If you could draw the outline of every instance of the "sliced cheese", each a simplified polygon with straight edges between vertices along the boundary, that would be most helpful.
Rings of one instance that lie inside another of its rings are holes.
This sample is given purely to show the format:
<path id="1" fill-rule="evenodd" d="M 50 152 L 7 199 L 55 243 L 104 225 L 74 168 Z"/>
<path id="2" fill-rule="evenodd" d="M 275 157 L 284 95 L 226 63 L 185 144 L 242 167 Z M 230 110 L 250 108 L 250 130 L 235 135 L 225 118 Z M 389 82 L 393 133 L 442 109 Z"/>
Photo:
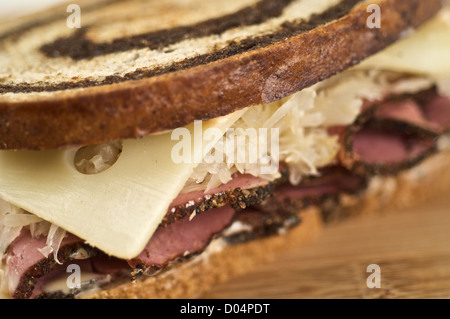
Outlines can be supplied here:
<path id="1" fill-rule="evenodd" d="M 357 67 L 359 69 L 377 69 L 386 70 L 441 77 L 446 77 L 450 76 L 450 6 L 446 6 L 436 17 L 408 36 L 391 46 L 366 60 Z"/>
<path id="2" fill-rule="evenodd" d="M 110 169 L 95 175 L 86 175 L 77 171 L 73 163 L 74 151 L 0 151 L 0 197 L 9 202 L 61 227 L 85 240 L 90 244 L 113 256 L 126 259 L 134 258 L 141 252 L 160 223 L 173 199 L 179 194 L 196 165 L 195 162 L 176 164 L 172 161 L 171 154 L 172 148 L 179 141 L 173 141 L 170 133 L 150 136 L 140 140 L 123 140 L 123 150 L 117 162 Z M 203 131 L 213 127 L 220 129 L 223 133 L 240 118 L 246 110 L 242 110 L 228 116 L 204 122 L 202 126 Z M 193 158 L 207 153 L 215 143 L 209 140 L 200 147 L 192 147 Z M 191 137 L 194 138 L 194 124 L 188 126 Z M 218 141 L 221 137 L 214 136 Z"/>

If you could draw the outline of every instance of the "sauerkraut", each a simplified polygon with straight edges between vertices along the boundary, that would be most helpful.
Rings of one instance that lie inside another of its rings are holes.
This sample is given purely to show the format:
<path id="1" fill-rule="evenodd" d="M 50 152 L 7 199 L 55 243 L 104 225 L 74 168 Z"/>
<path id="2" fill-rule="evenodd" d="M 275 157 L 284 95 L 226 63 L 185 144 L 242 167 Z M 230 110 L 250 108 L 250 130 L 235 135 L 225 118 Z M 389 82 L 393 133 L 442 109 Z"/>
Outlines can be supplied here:
<path id="1" fill-rule="evenodd" d="M 1 260 L 9 245 L 18 237 L 19 237 L 23 228 L 27 228 L 29 231 L 32 237 L 47 236 L 46 246 L 39 250 L 45 258 L 51 253 L 53 253 L 55 259 L 58 263 L 57 254 L 58 250 L 61 243 L 66 234 L 64 230 L 55 225 L 50 223 L 11 204 L 1 199 L 0 200 L 0 260 Z"/>
<path id="2" fill-rule="evenodd" d="M 383 71 L 354 70 L 345 72 L 317 84 L 280 101 L 264 105 L 255 106 L 249 109 L 231 128 L 233 132 L 226 139 L 234 139 L 248 128 L 275 128 L 279 129 L 279 143 L 278 154 L 269 154 L 274 161 L 282 162 L 288 165 L 290 174 L 290 182 L 295 185 L 301 182 L 303 176 L 316 175 L 319 168 L 326 166 L 333 162 L 339 149 L 338 138 L 327 132 L 329 127 L 338 126 L 346 126 L 352 124 L 361 111 L 364 101 L 378 101 L 388 94 L 413 93 L 427 89 L 438 83 L 430 78 Z M 259 162 L 255 163 L 223 160 L 219 163 L 210 163 L 203 161 L 194 171 L 186 186 L 190 191 L 195 190 L 195 182 L 198 186 L 196 190 L 213 188 L 230 181 L 234 173 L 249 174 L 272 181 L 280 176 L 278 172 L 269 175 L 260 173 L 264 163 Z M 271 139 L 267 139 L 267 145 L 263 145 L 265 149 L 271 150 Z M 220 150 L 224 147 L 220 145 L 214 148 Z M 229 143 L 236 147 L 237 143 Z M 249 150 L 251 145 L 246 145 Z"/>

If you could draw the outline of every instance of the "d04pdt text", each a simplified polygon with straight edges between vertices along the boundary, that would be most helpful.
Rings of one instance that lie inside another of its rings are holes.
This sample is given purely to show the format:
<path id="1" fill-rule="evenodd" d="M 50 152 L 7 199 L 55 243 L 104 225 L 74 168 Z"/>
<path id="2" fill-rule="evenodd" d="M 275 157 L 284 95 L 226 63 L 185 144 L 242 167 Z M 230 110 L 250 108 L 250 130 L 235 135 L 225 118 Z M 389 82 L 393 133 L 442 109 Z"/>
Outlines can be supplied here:
<path id="1" fill-rule="evenodd" d="M 267 314 L 270 304 L 225 304 L 224 307 L 224 313 L 228 314 L 232 313 L 236 314 L 240 313 L 253 314 Z"/>

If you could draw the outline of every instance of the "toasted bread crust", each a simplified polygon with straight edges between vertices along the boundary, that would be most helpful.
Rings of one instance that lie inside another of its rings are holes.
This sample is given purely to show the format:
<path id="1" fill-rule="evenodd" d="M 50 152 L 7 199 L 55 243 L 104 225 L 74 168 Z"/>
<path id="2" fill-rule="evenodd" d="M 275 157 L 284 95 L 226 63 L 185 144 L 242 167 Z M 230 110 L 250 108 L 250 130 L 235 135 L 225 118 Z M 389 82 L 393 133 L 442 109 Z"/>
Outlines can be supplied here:
<path id="1" fill-rule="evenodd" d="M 268 46 L 188 69 L 133 81 L 54 92 L 42 95 L 33 93 L 15 99 L 14 96 L 0 97 L 0 149 L 52 149 L 99 143 L 112 140 L 141 137 L 152 133 L 183 126 L 197 119 L 208 119 L 224 115 L 245 107 L 274 101 L 294 93 L 354 65 L 399 39 L 406 30 L 416 27 L 434 15 L 442 5 L 440 0 L 380 0 L 374 1 L 382 8 L 382 29 L 370 29 L 365 25 L 369 16 L 366 3 L 356 6 L 351 12 L 340 19 Z"/>

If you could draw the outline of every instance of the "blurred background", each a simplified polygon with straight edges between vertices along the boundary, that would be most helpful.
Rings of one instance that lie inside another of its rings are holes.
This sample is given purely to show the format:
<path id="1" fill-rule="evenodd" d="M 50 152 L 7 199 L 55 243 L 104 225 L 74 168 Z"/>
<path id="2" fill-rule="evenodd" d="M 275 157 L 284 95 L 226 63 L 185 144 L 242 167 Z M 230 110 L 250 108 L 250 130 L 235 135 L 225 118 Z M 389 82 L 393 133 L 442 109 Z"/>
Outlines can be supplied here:
<path id="1" fill-rule="evenodd" d="M 20 16 L 24 15 L 41 10 L 42 9 L 62 3 L 66 2 L 69 4 L 74 2 L 70 0 L 13 0 L 15 1 L 7 0 L 0 0 L 0 22 L 4 21 Z"/>

